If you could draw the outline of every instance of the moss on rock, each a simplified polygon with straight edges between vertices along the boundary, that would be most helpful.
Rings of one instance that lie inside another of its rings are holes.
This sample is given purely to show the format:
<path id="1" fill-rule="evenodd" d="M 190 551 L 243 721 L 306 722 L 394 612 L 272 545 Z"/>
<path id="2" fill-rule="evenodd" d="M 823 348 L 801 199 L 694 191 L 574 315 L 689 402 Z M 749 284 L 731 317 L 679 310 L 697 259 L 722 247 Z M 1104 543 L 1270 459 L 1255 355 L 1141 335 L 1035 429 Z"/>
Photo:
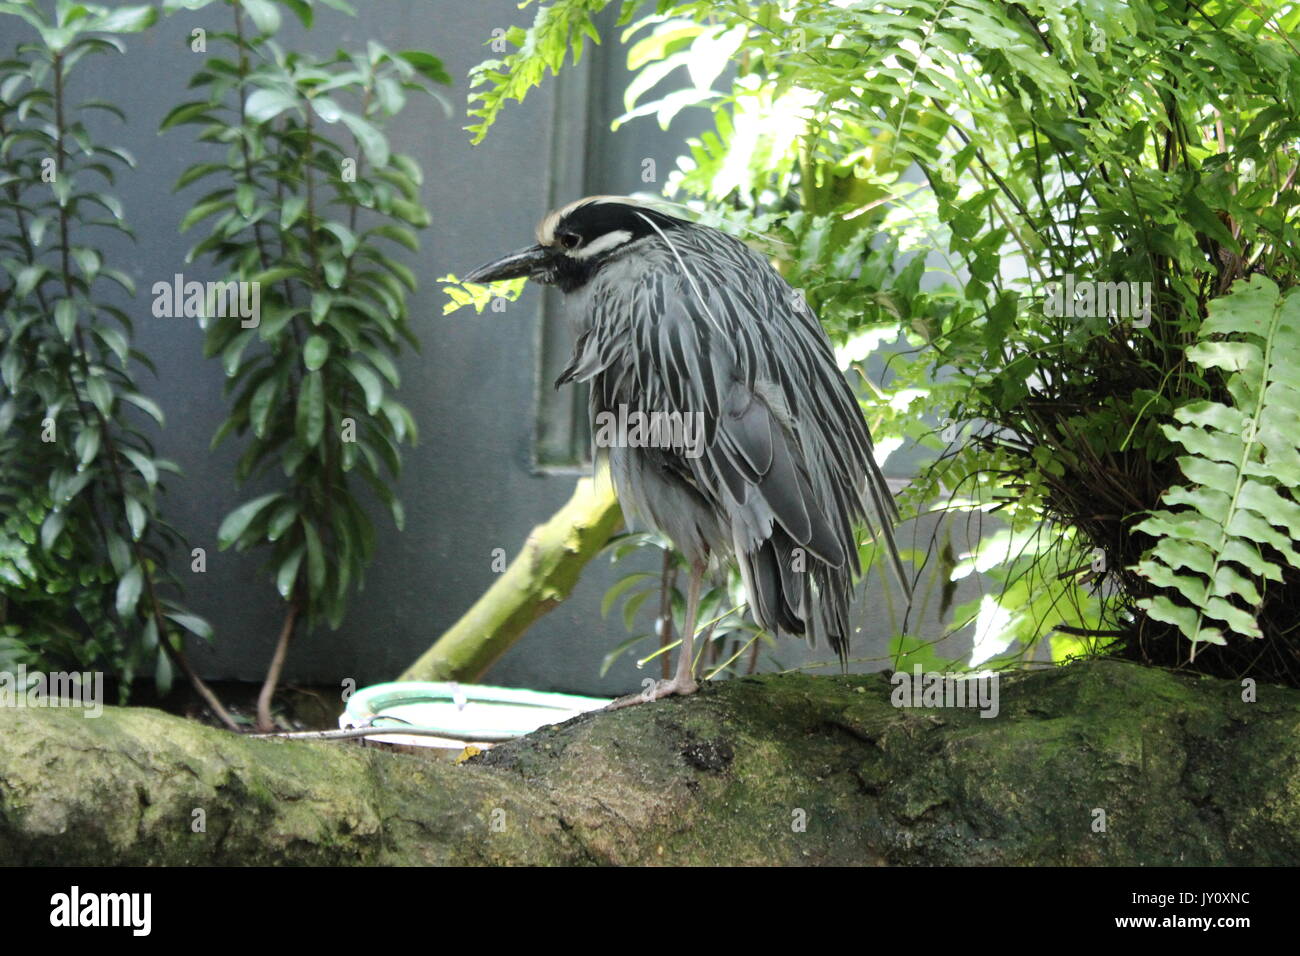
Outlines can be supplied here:
<path id="1" fill-rule="evenodd" d="M 695 697 L 581 716 L 455 765 L 349 744 L 252 740 L 150 710 L 109 708 L 96 720 L 73 710 L 0 710 L 0 858 L 9 863 L 82 864 L 290 863 L 295 864 L 1275 864 L 1300 862 L 1300 691 L 1265 687 L 1247 704 L 1237 684 L 1113 662 L 1095 662 L 1002 678 L 999 716 L 987 720 L 974 709 L 896 709 L 885 675 L 848 677 L 762 676 L 710 686 Z"/>

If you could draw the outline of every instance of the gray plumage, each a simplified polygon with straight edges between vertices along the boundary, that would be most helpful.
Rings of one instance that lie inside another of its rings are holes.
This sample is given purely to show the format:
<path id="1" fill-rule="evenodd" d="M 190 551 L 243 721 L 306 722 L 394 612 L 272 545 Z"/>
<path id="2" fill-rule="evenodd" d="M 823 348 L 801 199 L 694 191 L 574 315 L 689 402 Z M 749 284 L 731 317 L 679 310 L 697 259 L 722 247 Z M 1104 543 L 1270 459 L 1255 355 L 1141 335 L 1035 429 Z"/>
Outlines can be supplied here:
<path id="1" fill-rule="evenodd" d="M 589 382 L 593 427 L 601 414 L 620 411 L 701 413 L 705 434 L 698 458 L 680 448 L 615 446 L 605 449 L 620 502 L 630 520 L 662 531 L 697 566 L 710 557 L 734 556 L 742 573 L 754 618 L 762 628 L 826 641 L 844 659 L 850 635 L 849 606 L 854 580 L 860 571 L 854 525 L 865 522 L 883 537 L 900 582 L 906 582 L 891 531 L 898 512 L 872 453 L 872 442 L 855 395 L 838 368 L 827 336 L 810 309 L 763 257 L 731 236 L 625 199 L 594 196 L 548 215 L 538 230 L 539 245 L 479 270 L 469 278 L 499 278 L 504 270 L 555 284 L 566 292 L 566 309 L 576 337 L 573 358 L 556 383 Z"/>

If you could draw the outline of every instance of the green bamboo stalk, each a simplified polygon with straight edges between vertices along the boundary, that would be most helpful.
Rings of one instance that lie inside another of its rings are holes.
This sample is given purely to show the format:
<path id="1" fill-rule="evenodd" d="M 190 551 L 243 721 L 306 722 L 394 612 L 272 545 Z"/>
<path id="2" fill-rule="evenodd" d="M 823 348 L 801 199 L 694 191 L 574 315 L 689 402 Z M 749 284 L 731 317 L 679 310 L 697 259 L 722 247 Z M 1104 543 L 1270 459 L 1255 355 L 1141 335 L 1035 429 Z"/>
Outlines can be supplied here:
<path id="1" fill-rule="evenodd" d="M 532 530 L 513 562 L 471 608 L 397 679 L 403 681 L 476 681 L 521 637 L 533 623 L 568 597 L 584 568 L 622 524 L 622 514 L 608 476 L 580 479 L 569 502 L 547 521 Z"/>

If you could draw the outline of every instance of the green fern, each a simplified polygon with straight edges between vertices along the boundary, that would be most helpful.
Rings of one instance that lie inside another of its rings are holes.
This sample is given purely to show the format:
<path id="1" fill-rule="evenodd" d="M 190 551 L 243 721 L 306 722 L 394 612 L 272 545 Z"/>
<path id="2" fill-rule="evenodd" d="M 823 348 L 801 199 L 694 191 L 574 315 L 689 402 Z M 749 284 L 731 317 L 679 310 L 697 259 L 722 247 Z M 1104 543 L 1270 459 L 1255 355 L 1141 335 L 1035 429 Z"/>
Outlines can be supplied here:
<path id="1" fill-rule="evenodd" d="M 580 61 L 587 37 L 599 45 L 600 38 L 591 17 L 607 6 L 610 0 L 560 0 L 552 4 L 539 6 L 533 25 L 527 29 L 514 26 L 492 42 L 502 41 L 516 48 L 502 59 L 488 60 L 477 65 L 470 72 L 471 104 L 468 115 L 478 120 L 465 128 L 473 134 L 472 144 L 480 143 L 508 100 L 522 101 L 529 90 L 540 85 L 547 71 L 557 75 L 571 50 L 574 66 Z M 533 0 L 524 0 L 518 6 L 525 7 Z"/>
<path id="2" fill-rule="evenodd" d="M 1134 529 L 1160 538 L 1135 568 L 1138 573 L 1165 591 L 1137 603 L 1154 619 L 1177 626 L 1192 642 L 1226 643 L 1224 632 L 1255 638 L 1264 636 L 1257 620 L 1267 581 L 1282 583 L 1282 560 L 1300 571 L 1300 505 L 1294 499 L 1294 489 L 1300 488 L 1300 456 L 1296 425 L 1300 417 L 1300 293 L 1293 289 L 1283 296 L 1272 281 L 1256 274 L 1249 283 L 1238 282 L 1230 295 L 1212 301 L 1196 343 L 1186 353 L 1199 368 L 1224 372 L 1233 407 L 1208 400 L 1193 401 L 1173 412 L 1180 426 L 1164 426 L 1164 434 L 1190 452 L 1177 460 L 1189 484 L 1172 487 L 1161 497 L 1164 504 L 1181 508 L 1154 512 Z"/>

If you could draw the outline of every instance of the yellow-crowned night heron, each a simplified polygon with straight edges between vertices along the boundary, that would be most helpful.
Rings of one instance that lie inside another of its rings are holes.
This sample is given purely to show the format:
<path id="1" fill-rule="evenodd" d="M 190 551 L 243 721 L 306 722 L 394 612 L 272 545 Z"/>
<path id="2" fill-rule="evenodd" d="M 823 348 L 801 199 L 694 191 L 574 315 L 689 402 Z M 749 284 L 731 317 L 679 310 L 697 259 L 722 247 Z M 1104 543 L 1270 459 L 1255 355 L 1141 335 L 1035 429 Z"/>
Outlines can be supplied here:
<path id="1" fill-rule="evenodd" d="M 701 584 L 710 556 L 737 559 L 755 621 L 768 631 L 825 639 L 844 661 L 850 640 L 849 605 L 854 578 L 860 570 L 854 524 L 873 518 L 900 581 L 908 588 L 892 534 L 896 506 L 872 454 L 872 442 L 858 403 L 836 363 L 829 340 L 812 311 L 762 256 L 726 233 L 677 218 L 627 198 L 599 196 L 580 200 L 548 214 L 536 230 L 537 243 L 478 268 L 463 278 L 476 284 L 523 276 L 560 288 L 577 338 L 572 360 L 556 383 L 591 382 L 590 409 L 598 454 L 607 454 L 617 494 L 630 523 L 648 524 L 670 538 L 691 563 L 685 629 L 674 678 L 634 700 L 695 692 L 693 641 Z M 638 429 L 610 428 L 611 423 L 631 421 Z"/>

